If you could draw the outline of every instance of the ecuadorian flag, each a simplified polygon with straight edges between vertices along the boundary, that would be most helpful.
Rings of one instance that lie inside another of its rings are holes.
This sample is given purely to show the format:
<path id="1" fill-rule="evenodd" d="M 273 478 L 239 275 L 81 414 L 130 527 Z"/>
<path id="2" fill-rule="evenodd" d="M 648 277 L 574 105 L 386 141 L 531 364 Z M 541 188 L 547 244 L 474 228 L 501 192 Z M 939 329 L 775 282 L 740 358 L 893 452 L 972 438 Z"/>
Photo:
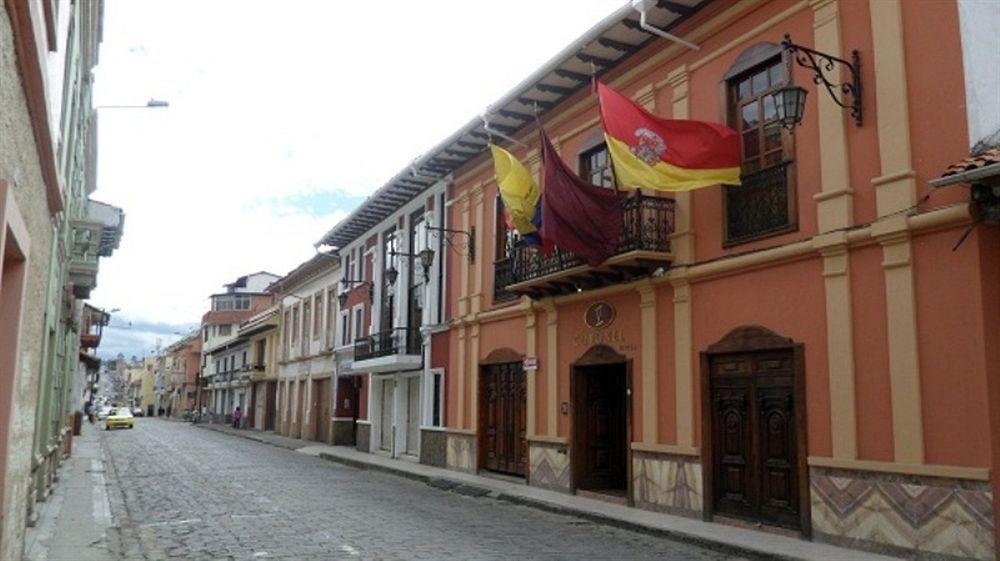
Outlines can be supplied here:
<path id="1" fill-rule="evenodd" d="M 495 175 L 504 208 L 510 223 L 529 245 L 542 245 L 538 229 L 541 220 L 540 197 L 540 189 L 530 173 L 512 154 L 498 146 L 490 144 L 495 170 Z"/>
<path id="2" fill-rule="evenodd" d="M 636 188 L 649 188 L 668 191 L 687 191 L 720 184 L 740 185 L 740 140 L 737 132 L 722 125 L 702 121 L 662 119 L 651 114 L 627 97 L 599 82 L 598 89 L 601 116 L 608 148 L 617 182 L 621 187 Z"/>

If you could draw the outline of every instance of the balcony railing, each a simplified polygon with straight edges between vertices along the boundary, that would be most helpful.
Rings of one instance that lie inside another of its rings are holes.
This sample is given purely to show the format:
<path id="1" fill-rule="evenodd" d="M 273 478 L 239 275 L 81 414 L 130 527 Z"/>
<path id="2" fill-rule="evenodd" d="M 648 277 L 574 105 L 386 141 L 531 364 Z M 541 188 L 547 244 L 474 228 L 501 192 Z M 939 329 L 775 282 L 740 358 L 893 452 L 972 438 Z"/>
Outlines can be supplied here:
<path id="1" fill-rule="evenodd" d="M 670 236 L 674 231 L 675 204 L 673 199 L 645 196 L 638 192 L 621 202 L 622 224 L 617 247 L 609 262 L 615 261 L 615 257 L 634 252 L 645 252 L 649 254 L 670 254 Z M 502 297 L 509 292 L 509 287 L 532 280 L 552 276 L 560 272 L 584 266 L 584 261 L 574 253 L 557 248 L 551 254 L 545 255 L 536 247 L 520 246 L 513 249 L 511 256 L 495 261 L 495 297 Z M 583 284 L 601 279 L 614 280 L 614 276 L 606 273 L 589 279 L 577 279 Z M 649 260 L 644 258 L 638 261 L 643 264 L 649 264 Z"/>
<path id="2" fill-rule="evenodd" d="M 421 354 L 422 337 L 418 329 L 403 327 L 377 333 L 355 340 L 354 349 L 354 362 L 387 356 L 403 354 L 408 355 L 417 355 Z"/>
<path id="3" fill-rule="evenodd" d="M 726 226 L 726 238 L 724 244 L 728 246 L 789 230 L 793 225 L 790 219 L 789 209 L 788 174 L 788 161 L 742 176 L 742 185 L 725 188 Z"/>

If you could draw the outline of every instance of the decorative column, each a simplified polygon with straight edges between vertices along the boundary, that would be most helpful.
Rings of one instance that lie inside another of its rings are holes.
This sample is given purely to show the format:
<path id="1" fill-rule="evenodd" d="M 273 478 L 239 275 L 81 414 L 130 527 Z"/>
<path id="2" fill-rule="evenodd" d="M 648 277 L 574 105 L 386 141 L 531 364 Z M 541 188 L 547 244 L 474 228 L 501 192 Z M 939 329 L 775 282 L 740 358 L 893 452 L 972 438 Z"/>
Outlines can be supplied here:
<path id="1" fill-rule="evenodd" d="M 537 434 L 536 417 L 536 397 L 537 369 L 525 370 L 526 396 L 526 433 L 530 439 Z M 537 320 L 535 311 L 528 301 L 528 306 L 525 318 L 526 339 L 525 350 L 527 357 L 537 357 L 536 321 Z"/>
<path id="2" fill-rule="evenodd" d="M 673 289 L 674 319 L 675 417 L 678 447 L 694 448 L 694 376 L 692 360 L 693 352 L 691 291 L 687 276 L 687 265 L 694 260 L 694 235 L 692 221 L 693 203 L 689 192 L 677 192 L 675 196 L 675 231 L 671 238 L 671 251 L 678 266 L 672 269 L 669 277 Z M 682 65 L 668 75 L 667 80 L 672 89 L 673 109 L 672 115 L 676 120 L 689 118 L 689 75 L 687 66 Z"/>
<path id="3" fill-rule="evenodd" d="M 823 272 L 826 306 L 828 375 L 830 392 L 832 453 L 834 458 L 857 459 L 857 437 L 856 418 L 852 310 L 849 268 L 850 261 L 845 232 L 836 232 L 814 238 L 813 245 L 823 257 Z"/>
<path id="4" fill-rule="evenodd" d="M 920 376 L 911 244 L 908 224 L 905 216 L 896 216 L 873 223 L 872 235 L 882 245 L 886 295 L 886 310 L 895 462 L 921 465 L 924 461 L 924 448 Z M 877 215 L 883 217 L 911 207 L 916 199 L 915 173 L 912 168 L 901 4 L 899 0 L 869 0 L 872 31 L 875 76 L 876 124 L 878 135 L 881 176 L 872 180 L 876 190 Z"/>
<path id="5" fill-rule="evenodd" d="M 850 184 L 845 125 L 846 113 L 832 98 L 821 90 L 817 94 L 820 166 L 821 176 L 821 192 L 813 196 L 817 204 L 818 224 L 820 233 L 850 226 L 852 222 L 853 204 L 853 191 Z M 838 4 L 836 0 L 809 0 L 814 14 L 814 49 L 841 58 L 841 48 Z"/>
<path id="6" fill-rule="evenodd" d="M 658 351 L 656 343 L 656 290 L 648 279 L 636 288 L 639 292 L 639 312 L 642 328 L 642 442 L 646 444 L 657 444 L 659 437 L 658 432 L 659 406 L 656 362 Z"/>
<path id="7" fill-rule="evenodd" d="M 558 401 L 558 378 L 559 374 L 558 361 L 558 314 L 552 298 L 547 298 L 541 302 L 541 306 L 546 312 L 547 339 L 546 344 L 546 364 L 545 368 L 547 388 L 547 435 L 554 438 L 558 437 L 558 419 L 560 412 Z"/>

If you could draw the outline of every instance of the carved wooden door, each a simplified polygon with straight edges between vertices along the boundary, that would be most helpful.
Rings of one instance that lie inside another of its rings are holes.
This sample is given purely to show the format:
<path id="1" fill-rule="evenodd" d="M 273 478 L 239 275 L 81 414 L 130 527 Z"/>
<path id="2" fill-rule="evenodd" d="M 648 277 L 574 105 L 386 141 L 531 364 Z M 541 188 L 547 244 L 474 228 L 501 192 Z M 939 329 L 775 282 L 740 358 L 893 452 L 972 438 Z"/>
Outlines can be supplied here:
<path id="1" fill-rule="evenodd" d="M 792 352 L 779 351 L 714 357 L 711 366 L 711 385 L 714 509 L 716 513 L 786 527 L 799 528 L 799 509 L 796 434 L 793 385 Z"/>
<path id="2" fill-rule="evenodd" d="M 582 489 L 601 490 L 626 489 L 626 455 L 626 392 L 624 366 L 608 366 L 582 367 L 577 373 L 581 387 L 578 395 L 582 402 L 578 404 L 577 440 L 582 456 L 583 465 L 578 477 L 577 486 Z"/>
<path id="3" fill-rule="evenodd" d="M 489 470 L 521 476 L 526 474 L 527 453 L 526 434 L 526 379 L 521 363 L 506 363 L 486 366 L 483 371 L 482 381 L 483 409 L 482 427 L 485 447 L 484 467 Z"/>

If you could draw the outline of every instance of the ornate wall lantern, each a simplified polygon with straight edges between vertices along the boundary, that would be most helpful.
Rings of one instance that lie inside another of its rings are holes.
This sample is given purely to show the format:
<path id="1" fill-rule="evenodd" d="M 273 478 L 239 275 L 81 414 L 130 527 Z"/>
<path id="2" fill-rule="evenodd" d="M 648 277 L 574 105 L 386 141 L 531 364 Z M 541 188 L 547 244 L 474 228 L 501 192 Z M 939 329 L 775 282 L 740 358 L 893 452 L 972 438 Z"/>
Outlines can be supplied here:
<path id="1" fill-rule="evenodd" d="M 793 43 L 789 34 L 785 34 L 782 46 L 799 66 L 814 71 L 813 82 L 824 87 L 837 105 L 849 111 L 857 126 L 862 126 L 862 116 L 860 68 L 860 58 L 858 50 L 853 50 L 850 63 L 846 60 Z M 775 92 L 772 96 L 784 126 L 790 129 L 801 122 L 804 107 L 805 95 L 804 87 L 788 86 Z M 839 82 L 839 77 L 835 82 L 829 79 L 826 73 L 831 73 L 839 66 L 846 67 L 850 73 L 849 81 Z"/>

